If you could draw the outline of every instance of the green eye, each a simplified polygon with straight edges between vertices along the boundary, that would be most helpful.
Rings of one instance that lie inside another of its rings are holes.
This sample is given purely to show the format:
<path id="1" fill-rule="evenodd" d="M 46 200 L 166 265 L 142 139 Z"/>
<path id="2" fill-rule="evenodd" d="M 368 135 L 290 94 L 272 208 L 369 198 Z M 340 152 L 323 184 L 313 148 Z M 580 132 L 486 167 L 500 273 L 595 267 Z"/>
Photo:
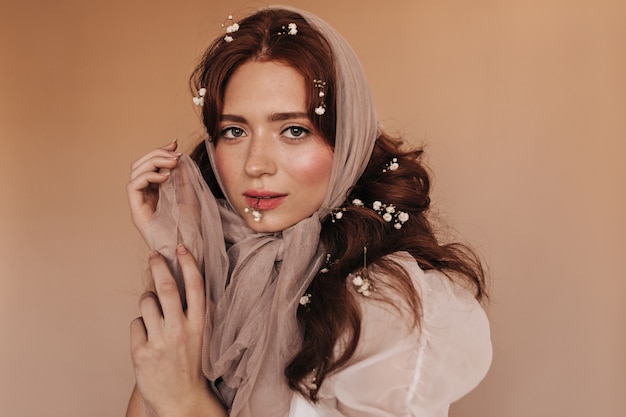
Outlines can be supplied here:
<path id="1" fill-rule="evenodd" d="M 245 136 L 245 132 L 242 128 L 238 127 L 230 127 L 223 129 L 221 132 L 221 136 L 224 138 L 229 139 L 233 139 Z"/>
<path id="2" fill-rule="evenodd" d="M 309 132 L 309 130 L 303 127 L 299 126 L 291 126 L 283 131 L 283 135 L 284 135 L 289 138 L 296 139 L 302 138 L 306 136 Z"/>

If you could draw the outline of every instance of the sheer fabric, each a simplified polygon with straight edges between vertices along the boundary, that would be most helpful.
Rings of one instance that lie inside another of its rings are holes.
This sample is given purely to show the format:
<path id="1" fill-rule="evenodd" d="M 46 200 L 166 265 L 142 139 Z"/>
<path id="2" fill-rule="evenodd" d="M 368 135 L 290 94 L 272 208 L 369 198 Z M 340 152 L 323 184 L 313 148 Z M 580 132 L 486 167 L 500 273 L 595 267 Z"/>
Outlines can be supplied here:
<path id="1" fill-rule="evenodd" d="M 318 212 L 281 233 L 254 233 L 226 200 L 215 200 L 194 162 L 187 156 L 182 157 L 166 183 L 161 186 L 158 206 L 150 227 L 150 244 L 168 260 L 184 297 L 180 268 L 176 262 L 175 250 L 178 243 L 186 245 L 197 259 L 206 280 L 207 313 L 203 345 L 203 370 L 213 389 L 228 407 L 231 416 L 287 416 L 299 407 L 316 415 L 398 415 L 441 416 L 451 399 L 465 392 L 482 377 L 484 365 L 477 372 L 468 361 L 474 348 L 469 345 L 469 334 L 476 330 L 473 319 L 445 320 L 442 311 L 447 315 L 462 316 L 478 306 L 468 293 L 457 293 L 458 289 L 432 273 L 422 274 L 413 261 L 409 268 L 423 297 L 425 313 L 422 332 L 408 331 L 402 319 L 364 299 L 364 338 L 349 366 L 322 384 L 320 405 L 313 408 L 289 389 L 283 376 L 286 363 L 298 350 L 300 345 L 296 314 L 299 299 L 323 263 L 323 250 L 318 246 L 321 223 L 330 208 L 340 205 L 367 165 L 377 136 L 377 123 L 371 92 L 360 64 L 350 46 L 334 29 L 310 13 L 280 6 L 298 12 L 327 39 L 333 50 L 337 72 L 337 130 L 330 184 L 325 200 Z M 213 142 L 207 141 L 209 157 L 215 167 Z M 483 327 L 480 348 L 485 352 Z M 386 414 L 381 413 L 382 404 L 388 404 Z M 379 330 L 385 330 L 384 337 L 378 336 Z M 439 413 L 427 414 L 432 409 Z"/>
<path id="2" fill-rule="evenodd" d="M 419 417 L 447 417 L 450 404 L 469 392 L 483 379 L 490 365 L 492 353 L 488 320 L 482 308 L 469 291 L 450 281 L 448 277 L 437 271 L 422 271 L 410 255 L 405 253 L 393 256 L 409 273 L 422 301 L 423 317 L 420 328 L 409 328 L 399 313 L 388 305 L 372 301 L 357 294 L 363 312 L 362 333 L 356 353 L 344 368 L 328 378 L 320 388 L 320 403 L 312 404 L 298 394 L 293 396 L 289 417 L 369 416 L 384 417 L 414 416 Z"/>
<path id="3" fill-rule="evenodd" d="M 324 202 L 318 212 L 281 233 L 269 234 L 254 233 L 226 201 L 216 201 L 194 163 L 187 157 L 182 157 L 167 183 L 161 186 L 159 204 L 151 225 L 151 245 L 169 260 L 178 282 L 182 283 L 180 268 L 176 264 L 175 249 L 178 243 L 184 243 L 202 264 L 207 287 L 207 316 L 203 347 L 203 371 L 230 410 L 231 416 L 283 416 L 288 414 L 292 394 L 283 377 L 285 364 L 298 350 L 300 341 L 296 315 L 298 301 L 321 266 L 323 258 L 319 242 L 321 222 L 330 208 L 341 204 L 366 167 L 377 136 L 377 121 L 371 92 L 360 63 L 349 44 L 329 25 L 310 13 L 287 7 L 279 6 L 298 13 L 325 37 L 332 49 L 337 73 L 336 107 L 337 111 L 336 137 L 330 183 Z M 214 168 L 214 144 L 207 140 L 207 149 Z M 218 182 L 222 185 L 218 173 L 214 169 Z"/>

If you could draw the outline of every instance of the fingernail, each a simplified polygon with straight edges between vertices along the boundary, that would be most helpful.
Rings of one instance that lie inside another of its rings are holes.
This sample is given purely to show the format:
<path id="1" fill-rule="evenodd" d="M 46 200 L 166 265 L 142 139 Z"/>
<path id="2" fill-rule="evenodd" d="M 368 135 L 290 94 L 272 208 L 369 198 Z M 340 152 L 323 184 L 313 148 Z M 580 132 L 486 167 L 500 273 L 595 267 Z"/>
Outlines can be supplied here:
<path id="1" fill-rule="evenodd" d="M 181 255 L 187 254 L 188 252 L 188 251 L 184 245 L 181 244 L 177 246 L 177 253 Z"/>

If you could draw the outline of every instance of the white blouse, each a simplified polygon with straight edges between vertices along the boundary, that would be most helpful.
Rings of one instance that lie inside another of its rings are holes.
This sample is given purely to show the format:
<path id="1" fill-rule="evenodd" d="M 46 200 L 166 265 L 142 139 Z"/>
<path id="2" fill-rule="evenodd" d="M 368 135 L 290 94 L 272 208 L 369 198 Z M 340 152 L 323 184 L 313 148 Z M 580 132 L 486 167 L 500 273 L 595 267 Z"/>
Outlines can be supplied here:
<path id="1" fill-rule="evenodd" d="M 423 271 L 408 253 L 400 253 L 393 256 L 409 273 L 421 299 L 423 315 L 420 327 L 409 328 L 405 319 L 400 318 L 398 312 L 384 303 L 373 301 L 359 294 L 362 311 L 362 331 L 357 350 L 347 365 L 339 371 L 327 377 L 319 391 L 319 403 L 312 404 L 299 394 L 294 394 L 289 416 L 299 417 L 340 416 L 392 416 L 447 417 L 450 404 L 474 389 L 487 373 L 492 355 L 489 325 L 485 312 L 470 292 L 438 271 Z"/>

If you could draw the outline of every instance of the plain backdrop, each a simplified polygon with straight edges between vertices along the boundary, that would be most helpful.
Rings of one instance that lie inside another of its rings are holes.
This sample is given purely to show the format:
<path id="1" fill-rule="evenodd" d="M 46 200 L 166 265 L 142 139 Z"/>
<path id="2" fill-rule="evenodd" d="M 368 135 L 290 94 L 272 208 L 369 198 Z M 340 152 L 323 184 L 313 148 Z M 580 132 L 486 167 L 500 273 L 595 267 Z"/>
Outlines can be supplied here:
<path id="1" fill-rule="evenodd" d="M 360 55 L 375 94 L 380 118 L 390 132 L 402 135 L 413 144 L 426 144 L 429 165 L 435 174 L 435 213 L 478 249 L 489 264 L 492 284 L 490 310 L 495 360 L 483 384 L 451 409 L 451 417 L 622 417 L 626 415 L 626 278 L 623 266 L 626 246 L 626 29 L 626 2 L 605 0 L 478 0 L 474 1 L 408 0 L 391 1 L 283 0 L 288 4 L 314 11 L 340 30 Z M 219 34 L 228 15 L 242 16 L 262 2 L 191 0 L 105 0 L 0 1 L 0 415 L 9 417 L 56 416 L 122 416 L 134 380 L 129 355 L 128 323 L 137 315 L 137 300 L 145 284 L 147 251 L 131 224 L 124 199 L 130 163 L 149 150 L 178 137 L 184 150 L 189 150 L 202 132 L 188 89 L 187 78 L 208 41 Z"/>

